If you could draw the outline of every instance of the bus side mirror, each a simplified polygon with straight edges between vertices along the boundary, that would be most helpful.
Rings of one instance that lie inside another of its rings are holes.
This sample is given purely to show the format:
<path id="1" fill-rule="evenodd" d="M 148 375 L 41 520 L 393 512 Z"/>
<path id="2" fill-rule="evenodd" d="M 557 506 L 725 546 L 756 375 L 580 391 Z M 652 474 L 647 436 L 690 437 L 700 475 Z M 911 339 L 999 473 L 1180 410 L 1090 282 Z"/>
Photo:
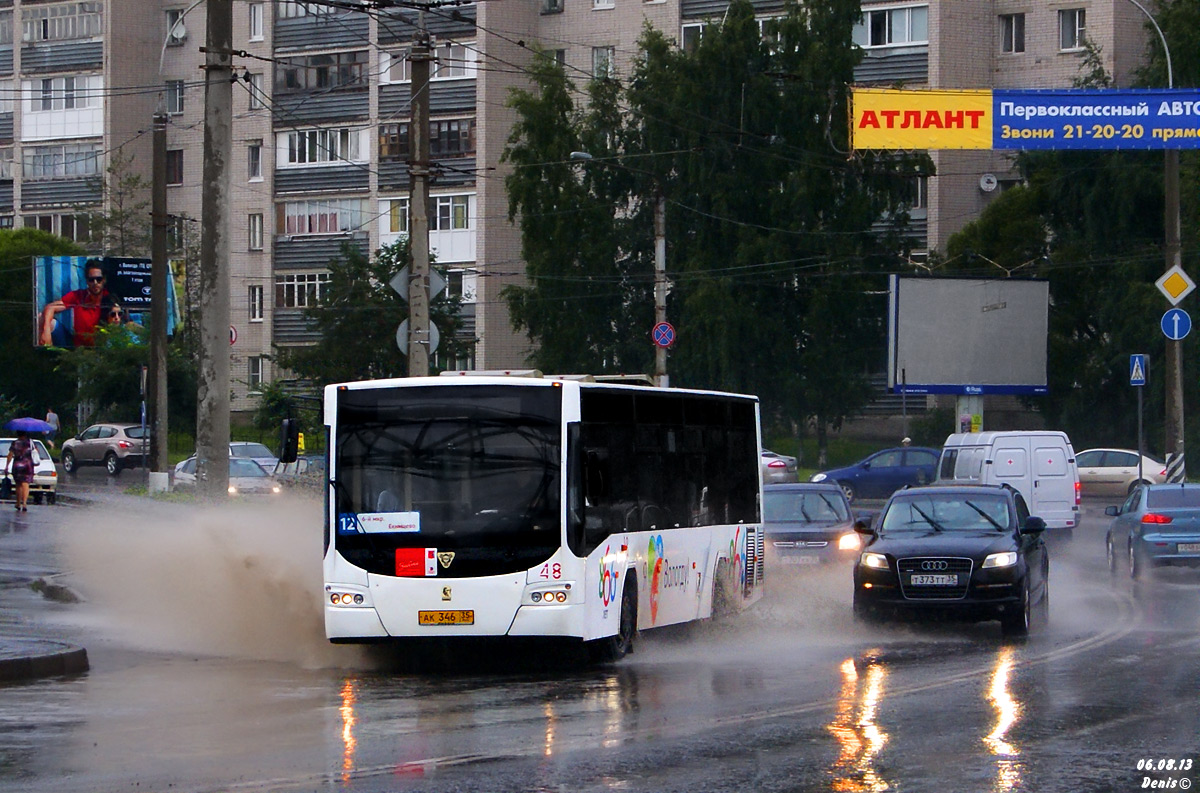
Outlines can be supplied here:
<path id="1" fill-rule="evenodd" d="M 295 462 L 298 456 L 299 442 L 299 422 L 295 419 L 283 419 L 281 429 L 281 437 L 279 461 L 286 464 Z"/>

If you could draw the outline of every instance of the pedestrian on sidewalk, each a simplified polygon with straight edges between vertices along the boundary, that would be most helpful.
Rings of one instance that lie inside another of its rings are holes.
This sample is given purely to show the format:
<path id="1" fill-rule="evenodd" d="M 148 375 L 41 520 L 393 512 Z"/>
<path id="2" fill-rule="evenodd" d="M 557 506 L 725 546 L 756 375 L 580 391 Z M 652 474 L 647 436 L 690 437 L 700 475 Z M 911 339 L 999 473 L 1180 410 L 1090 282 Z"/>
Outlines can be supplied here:
<path id="1" fill-rule="evenodd" d="M 45 421 L 51 425 L 51 429 L 45 433 L 48 444 L 50 448 L 55 448 L 54 440 L 60 428 L 60 424 L 58 416 L 51 407 L 47 411 Z"/>
<path id="2" fill-rule="evenodd" d="M 27 504 L 30 488 L 33 478 L 37 460 L 35 458 L 36 452 L 27 432 L 23 431 L 17 431 L 16 438 L 10 445 L 6 461 L 8 469 L 15 485 L 16 495 L 15 507 L 18 511 L 27 512 Z"/>

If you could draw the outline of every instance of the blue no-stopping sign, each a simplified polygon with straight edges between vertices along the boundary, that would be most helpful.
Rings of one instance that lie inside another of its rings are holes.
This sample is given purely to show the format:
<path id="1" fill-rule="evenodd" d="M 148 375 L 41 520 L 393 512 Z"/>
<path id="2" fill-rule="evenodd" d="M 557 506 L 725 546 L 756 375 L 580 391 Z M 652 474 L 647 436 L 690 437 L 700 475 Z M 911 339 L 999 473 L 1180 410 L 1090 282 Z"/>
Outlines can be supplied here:
<path id="1" fill-rule="evenodd" d="M 655 325 L 652 330 L 652 338 L 655 345 L 659 347 L 669 347 L 673 346 L 676 336 L 674 327 L 669 322 L 660 322 Z"/>

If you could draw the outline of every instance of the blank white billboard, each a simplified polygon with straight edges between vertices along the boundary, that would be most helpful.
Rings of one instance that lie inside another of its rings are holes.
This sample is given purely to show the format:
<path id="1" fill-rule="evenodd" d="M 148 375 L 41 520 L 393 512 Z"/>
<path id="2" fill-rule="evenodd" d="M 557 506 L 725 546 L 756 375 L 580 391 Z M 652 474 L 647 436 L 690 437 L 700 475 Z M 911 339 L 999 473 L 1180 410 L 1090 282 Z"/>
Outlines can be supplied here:
<path id="1" fill-rule="evenodd" d="M 1047 354 L 1049 287 L 1047 280 L 891 276 L 889 286 L 888 390 L 912 393 L 994 394 L 1047 394 Z"/>

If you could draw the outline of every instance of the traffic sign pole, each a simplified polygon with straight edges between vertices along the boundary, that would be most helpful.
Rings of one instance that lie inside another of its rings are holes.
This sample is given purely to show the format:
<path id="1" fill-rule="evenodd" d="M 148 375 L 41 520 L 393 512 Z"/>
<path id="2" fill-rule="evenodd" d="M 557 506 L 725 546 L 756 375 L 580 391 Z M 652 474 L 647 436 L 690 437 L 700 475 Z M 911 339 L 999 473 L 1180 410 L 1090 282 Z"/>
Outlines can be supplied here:
<path id="1" fill-rule="evenodd" d="M 1130 385 L 1136 387 L 1137 396 L 1138 442 L 1138 479 L 1143 481 L 1144 436 L 1143 409 L 1143 394 L 1148 375 L 1148 357 L 1144 354 L 1132 354 L 1130 358 Z"/>

